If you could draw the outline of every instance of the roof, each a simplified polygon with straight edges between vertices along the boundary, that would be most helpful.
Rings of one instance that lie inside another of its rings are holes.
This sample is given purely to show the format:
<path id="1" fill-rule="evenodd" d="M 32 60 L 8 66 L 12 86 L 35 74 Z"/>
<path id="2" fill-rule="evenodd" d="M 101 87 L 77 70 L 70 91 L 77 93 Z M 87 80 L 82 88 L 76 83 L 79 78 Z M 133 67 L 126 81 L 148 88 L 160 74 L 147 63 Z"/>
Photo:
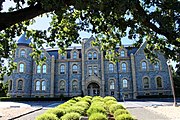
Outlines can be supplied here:
<path id="1" fill-rule="evenodd" d="M 23 45 L 29 45 L 31 42 L 31 38 L 27 39 L 26 38 L 26 33 L 22 34 L 22 35 L 17 42 L 18 45 L 22 44 Z"/>

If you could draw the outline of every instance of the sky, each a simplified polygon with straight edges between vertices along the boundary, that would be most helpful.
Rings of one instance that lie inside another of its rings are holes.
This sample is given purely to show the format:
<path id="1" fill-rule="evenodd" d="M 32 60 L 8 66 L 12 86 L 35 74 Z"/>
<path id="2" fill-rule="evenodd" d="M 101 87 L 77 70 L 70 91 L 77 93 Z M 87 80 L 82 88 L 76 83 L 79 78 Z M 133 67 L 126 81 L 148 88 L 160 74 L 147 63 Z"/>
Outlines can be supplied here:
<path id="1" fill-rule="evenodd" d="M 51 21 L 51 17 L 48 17 L 48 18 L 44 15 L 45 16 L 41 17 L 40 16 L 35 18 L 36 23 L 32 24 L 34 25 L 29 26 L 29 30 L 30 29 L 44 30 L 49 29 L 47 28 L 51 25 L 49 24 Z M 12 1 L 6 0 L 8 1 L 4 2 L 3 7 L 4 12 L 7 12 L 9 7 L 13 6 L 14 5 Z M 134 43 L 136 41 L 130 40 L 126 37 L 122 39 L 122 44 L 125 45 L 130 45 Z M 93 35 L 91 33 L 85 32 L 79 32 L 81 38 L 89 38 Z M 171 61 L 170 64 L 172 64 L 175 69 L 175 63 Z M 17 38 L 19 38 L 18 36 Z"/>

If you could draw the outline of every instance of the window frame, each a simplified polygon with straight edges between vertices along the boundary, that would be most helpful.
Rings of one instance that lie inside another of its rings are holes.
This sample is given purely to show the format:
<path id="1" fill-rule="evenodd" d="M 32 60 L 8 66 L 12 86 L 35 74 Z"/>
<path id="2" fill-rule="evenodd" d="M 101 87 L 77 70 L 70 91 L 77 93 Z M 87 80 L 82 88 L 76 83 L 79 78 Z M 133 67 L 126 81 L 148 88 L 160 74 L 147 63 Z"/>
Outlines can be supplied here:
<path id="1" fill-rule="evenodd" d="M 46 74 L 47 72 L 47 65 L 45 64 L 43 64 L 42 69 L 42 73 Z M 45 69 L 44 67 L 45 65 Z"/>
<path id="2" fill-rule="evenodd" d="M 108 68 L 109 73 L 113 73 L 114 71 L 114 64 L 113 63 L 109 63 Z M 110 66 L 111 65 L 113 66 Z"/>
<path id="3" fill-rule="evenodd" d="M 128 88 L 128 81 L 125 77 L 123 80 L 122 78 L 122 88 Z"/>
<path id="4" fill-rule="evenodd" d="M 150 81 L 149 77 L 144 77 L 143 78 L 143 88 L 145 89 L 149 89 L 150 87 Z M 147 78 L 148 81 L 145 81 L 146 78 Z M 145 83 L 146 82 L 148 83 Z M 147 86 L 147 87 L 146 88 L 146 86 Z"/>
<path id="5" fill-rule="evenodd" d="M 73 74 L 77 74 L 78 72 L 78 65 L 77 64 L 73 64 L 72 67 L 72 72 Z M 76 65 L 76 69 L 74 68 Z"/>
<path id="6" fill-rule="evenodd" d="M 25 64 L 23 63 L 19 63 L 19 73 L 24 73 L 25 71 Z M 24 66 L 21 66 L 22 65 Z"/>

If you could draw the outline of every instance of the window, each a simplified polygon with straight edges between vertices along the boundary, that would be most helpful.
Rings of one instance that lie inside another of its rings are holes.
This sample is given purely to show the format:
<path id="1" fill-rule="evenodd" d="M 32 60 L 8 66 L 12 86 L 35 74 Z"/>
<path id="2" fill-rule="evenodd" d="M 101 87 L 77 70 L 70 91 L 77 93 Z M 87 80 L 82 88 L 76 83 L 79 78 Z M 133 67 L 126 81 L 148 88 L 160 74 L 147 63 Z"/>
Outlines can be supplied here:
<path id="1" fill-rule="evenodd" d="M 20 53 L 20 57 L 25 57 L 25 50 L 21 50 Z"/>
<path id="2" fill-rule="evenodd" d="M 35 89 L 36 91 L 40 90 L 40 81 L 38 80 L 37 82 L 36 80 L 35 87 L 36 85 Z"/>
<path id="3" fill-rule="evenodd" d="M 9 83 L 9 89 L 11 92 L 12 88 L 12 80 L 10 80 Z"/>
<path id="4" fill-rule="evenodd" d="M 156 70 L 160 70 L 160 63 L 158 62 L 156 62 L 154 66 L 155 71 Z"/>
<path id="5" fill-rule="evenodd" d="M 94 66 L 94 74 L 97 75 L 98 73 L 97 66 Z"/>
<path id="6" fill-rule="evenodd" d="M 74 91 L 78 90 L 78 83 L 75 79 L 72 83 L 72 90 L 76 90 Z"/>
<path id="7" fill-rule="evenodd" d="M 114 80 L 110 80 L 110 86 L 109 86 L 111 90 L 114 90 L 115 88 L 115 84 Z"/>
<path id="8" fill-rule="evenodd" d="M 120 55 L 121 57 L 125 57 L 125 51 L 123 50 L 121 50 Z"/>
<path id="9" fill-rule="evenodd" d="M 148 77 L 144 77 L 146 78 L 143 78 L 143 87 L 145 88 L 149 88 L 150 86 L 149 85 L 149 81 Z"/>
<path id="10" fill-rule="evenodd" d="M 65 65 L 60 65 L 60 74 L 65 74 Z"/>
<path id="11" fill-rule="evenodd" d="M 88 69 L 88 74 L 91 75 L 92 75 L 92 66 L 89 66 Z"/>
<path id="12" fill-rule="evenodd" d="M 78 68 L 77 65 L 73 65 L 72 68 L 73 73 L 77 73 L 78 72 Z"/>
<path id="13" fill-rule="evenodd" d="M 128 83 L 127 79 L 123 79 L 123 88 L 127 88 L 128 87 Z"/>
<path id="14" fill-rule="evenodd" d="M 113 72 L 114 70 L 114 65 L 111 63 L 109 63 L 109 72 Z"/>
<path id="15" fill-rule="evenodd" d="M 122 72 L 126 72 L 127 70 L 127 68 L 126 63 L 122 63 L 121 68 L 122 66 Z"/>
<path id="16" fill-rule="evenodd" d="M 73 54 L 73 59 L 77 59 L 77 52 L 74 51 Z"/>
<path id="17" fill-rule="evenodd" d="M 162 88 L 162 78 L 161 77 L 157 77 L 156 80 L 157 88 Z"/>
<path id="18" fill-rule="evenodd" d="M 41 60 L 45 55 L 44 52 L 42 52 L 40 56 Z"/>
<path id="19" fill-rule="evenodd" d="M 88 54 L 88 60 L 92 60 L 92 53 L 90 51 Z"/>
<path id="20" fill-rule="evenodd" d="M 95 51 L 93 54 L 93 59 L 96 60 L 97 58 L 97 53 Z"/>
<path id="21" fill-rule="evenodd" d="M 42 83 L 42 91 L 45 91 L 46 89 L 46 81 L 43 80 Z"/>
<path id="22" fill-rule="evenodd" d="M 37 73 L 41 73 L 41 66 L 39 64 L 37 67 Z"/>
<path id="23" fill-rule="evenodd" d="M 18 80 L 18 90 L 22 90 L 23 86 L 23 80 Z"/>
<path id="24" fill-rule="evenodd" d="M 46 72 L 47 68 L 46 70 L 46 65 L 44 63 L 43 68 L 43 73 L 46 73 L 47 71 Z"/>
<path id="25" fill-rule="evenodd" d="M 62 91 L 65 91 L 65 81 L 60 81 L 60 88 L 58 88 Z"/>
<path id="26" fill-rule="evenodd" d="M 25 64 L 21 63 L 19 65 L 19 72 L 24 72 L 24 65 Z"/>
<path id="27" fill-rule="evenodd" d="M 143 69 L 144 71 L 147 70 L 147 64 L 144 60 L 141 64 L 142 71 Z"/>

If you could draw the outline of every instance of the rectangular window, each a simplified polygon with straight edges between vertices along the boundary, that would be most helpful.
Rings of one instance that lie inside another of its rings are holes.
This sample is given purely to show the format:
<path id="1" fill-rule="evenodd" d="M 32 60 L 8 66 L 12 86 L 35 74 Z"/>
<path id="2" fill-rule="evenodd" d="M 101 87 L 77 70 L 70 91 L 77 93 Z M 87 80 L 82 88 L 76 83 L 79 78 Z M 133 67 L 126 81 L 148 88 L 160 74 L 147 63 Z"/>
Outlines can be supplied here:
<path id="1" fill-rule="evenodd" d="M 88 69 L 88 74 L 91 75 L 92 75 L 92 66 L 89 66 Z"/>
<path id="2" fill-rule="evenodd" d="M 97 75 L 98 75 L 98 73 L 97 66 L 94 66 L 93 70 L 94 68 L 94 74 Z"/>

